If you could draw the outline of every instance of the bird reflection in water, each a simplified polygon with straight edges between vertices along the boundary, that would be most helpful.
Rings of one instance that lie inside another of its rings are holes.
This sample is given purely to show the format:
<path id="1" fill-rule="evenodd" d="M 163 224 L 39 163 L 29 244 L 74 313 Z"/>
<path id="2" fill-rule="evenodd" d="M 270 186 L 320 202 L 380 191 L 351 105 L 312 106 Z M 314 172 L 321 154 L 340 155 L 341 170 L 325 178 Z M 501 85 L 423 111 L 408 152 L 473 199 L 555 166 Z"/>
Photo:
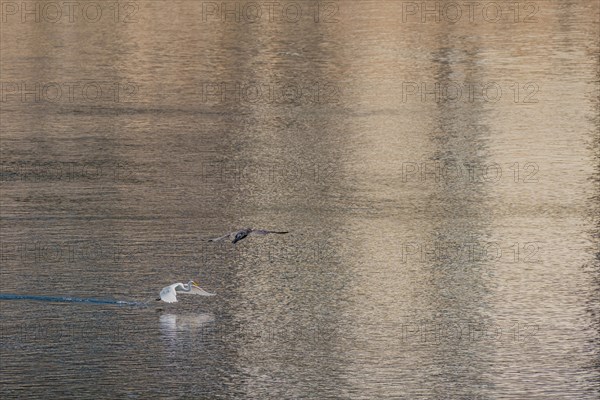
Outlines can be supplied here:
<path id="1" fill-rule="evenodd" d="M 211 325 L 215 320 L 213 313 L 200 313 L 198 314 L 177 315 L 175 314 L 162 314 L 159 318 L 160 330 L 163 336 L 171 339 L 175 339 L 179 336 L 189 336 L 203 332 L 201 331 Z"/>

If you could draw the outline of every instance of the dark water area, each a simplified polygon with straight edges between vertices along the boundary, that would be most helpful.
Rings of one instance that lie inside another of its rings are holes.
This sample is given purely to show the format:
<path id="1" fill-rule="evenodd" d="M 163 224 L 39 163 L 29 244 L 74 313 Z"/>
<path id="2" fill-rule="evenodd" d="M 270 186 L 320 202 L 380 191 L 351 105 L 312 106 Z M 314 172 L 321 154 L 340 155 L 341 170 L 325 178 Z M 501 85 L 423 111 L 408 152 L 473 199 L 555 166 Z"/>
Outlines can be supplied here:
<path id="1" fill-rule="evenodd" d="M 599 3 L 595 1 L 468 2 L 340 1 L 223 2 L 143 0 L 134 2 L 82 1 L 71 13 L 62 2 L 2 2 L 0 24 L 0 333 L 1 399 L 199 398 L 488 399 L 596 399 L 600 394 L 600 198 Z M 216 297 L 178 295 L 178 303 L 155 302 L 162 287 L 191 279 Z M 206 240 L 243 227 L 288 231 L 288 235 L 251 236 L 236 244 Z"/>

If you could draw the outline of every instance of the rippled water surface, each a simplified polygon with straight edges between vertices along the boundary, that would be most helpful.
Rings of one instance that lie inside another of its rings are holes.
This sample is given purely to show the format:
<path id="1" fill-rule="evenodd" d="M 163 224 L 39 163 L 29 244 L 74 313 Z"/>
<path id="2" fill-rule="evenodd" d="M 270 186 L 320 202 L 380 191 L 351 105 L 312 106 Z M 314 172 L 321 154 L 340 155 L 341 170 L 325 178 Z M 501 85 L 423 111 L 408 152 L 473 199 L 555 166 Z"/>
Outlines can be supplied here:
<path id="1" fill-rule="evenodd" d="M 1 40 L 1 149 L 0 396 L 4 399 L 194 398 L 509 399 L 596 399 L 600 392 L 599 101 L 599 2 L 591 1 L 483 2 L 477 6 L 443 2 L 362 1 L 264 3 L 143 0 L 129 3 L 82 2 L 71 14 L 47 2 L 2 2 Z M 154 301 L 163 286 L 194 279 L 215 297 L 181 295 L 174 305 Z M 290 231 L 287 235 L 252 236 L 234 245 L 205 240 L 245 226 Z"/>

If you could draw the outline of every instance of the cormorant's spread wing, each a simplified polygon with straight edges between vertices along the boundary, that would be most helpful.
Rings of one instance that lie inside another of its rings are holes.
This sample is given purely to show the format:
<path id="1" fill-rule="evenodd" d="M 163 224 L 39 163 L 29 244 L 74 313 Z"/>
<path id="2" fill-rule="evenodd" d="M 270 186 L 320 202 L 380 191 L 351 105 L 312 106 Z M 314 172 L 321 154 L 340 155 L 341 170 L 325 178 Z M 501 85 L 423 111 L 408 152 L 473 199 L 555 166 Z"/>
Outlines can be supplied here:
<path id="1" fill-rule="evenodd" d="M 209 242 L 214 242 L 221 241 L 230 237 L 231 233 L 228 233 L 220 237 L 216 238 L 208 239 Z"/>
<path id="2" fill-rule="evenodd" d="M 254 230 L 250 233 L 252 234 L 261 235 L 266 235 L 271 233 L 278 234 L 286 234 L 290 232 L 284 231 L 277 231 L 259 230 Z"/>

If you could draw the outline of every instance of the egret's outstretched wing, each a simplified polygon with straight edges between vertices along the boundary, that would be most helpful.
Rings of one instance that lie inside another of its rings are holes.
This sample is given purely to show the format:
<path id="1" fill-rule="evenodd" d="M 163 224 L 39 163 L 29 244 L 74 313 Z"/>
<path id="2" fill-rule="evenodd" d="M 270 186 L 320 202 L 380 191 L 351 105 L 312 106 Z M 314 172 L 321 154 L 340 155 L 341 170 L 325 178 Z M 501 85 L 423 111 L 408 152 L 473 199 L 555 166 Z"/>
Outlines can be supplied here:
<path id="1" fill-rule="evenodd" d="M 205 296 L 213 296 L 216 294 L 207 292 L 201 288 L 197 286 L 192 286 L 190 294 L 195 294 Z"/>
<path id="2" fill-rule="evenodd" d="M 259 235 L 265 235 L 273 233 L 274 234 L 286 234 L 290 232 L 284 231 L 277 231 L 259 230 L 254 230 L 250 233 L 252 234 Z"/>
<path id="3" fill-rule="evenodd" d="M 178 284 L 174 284 L 166 287 L 161 290 L 160 295 L 160 299 L 165 302 L 170 303 L 177 302 L 175 287 Z"/>
<path id="4" fill-rule="evenodd" d="M 220 237 L 216 238 L 208 239 L 209 242 L 215 242 L 224 240 L 229 238 L 231 234 L 232 233 L 228 233 Z"/>

